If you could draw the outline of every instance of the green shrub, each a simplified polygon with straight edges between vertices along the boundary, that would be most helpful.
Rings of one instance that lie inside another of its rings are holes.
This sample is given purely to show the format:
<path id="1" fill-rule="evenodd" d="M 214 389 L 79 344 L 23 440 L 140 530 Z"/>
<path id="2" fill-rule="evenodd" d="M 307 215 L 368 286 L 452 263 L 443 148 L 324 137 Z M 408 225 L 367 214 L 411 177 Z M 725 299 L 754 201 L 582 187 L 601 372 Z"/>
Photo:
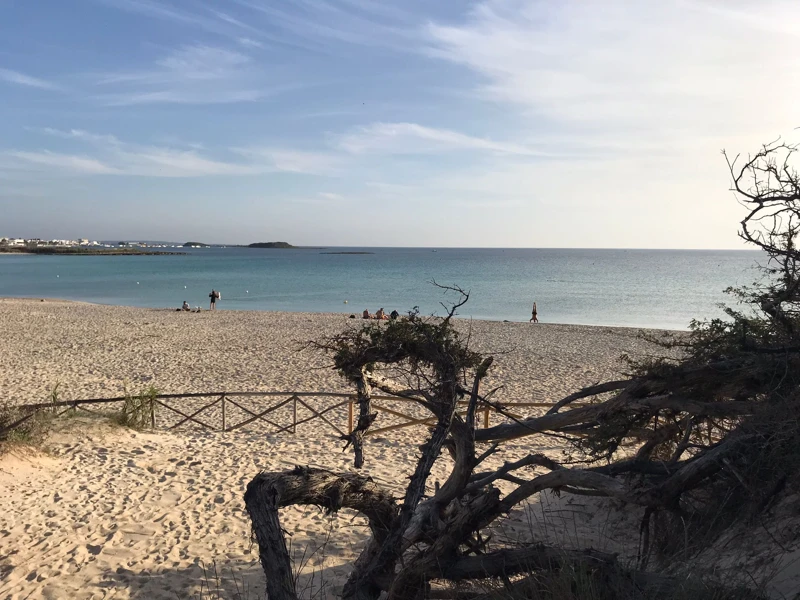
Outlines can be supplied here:
<path id="1" fill-rule="evenodd" d="M 129 394 L 126 389 L 124 404 L 122 410 L 118 415 L 116 420 L 121 425 L 139 430 L 147 428 L 151 425 L 151 416 L 154 409 L 155 401 L 159 394 L 159 392 L 155 386 L 150 385 L 135 396 Z"/>

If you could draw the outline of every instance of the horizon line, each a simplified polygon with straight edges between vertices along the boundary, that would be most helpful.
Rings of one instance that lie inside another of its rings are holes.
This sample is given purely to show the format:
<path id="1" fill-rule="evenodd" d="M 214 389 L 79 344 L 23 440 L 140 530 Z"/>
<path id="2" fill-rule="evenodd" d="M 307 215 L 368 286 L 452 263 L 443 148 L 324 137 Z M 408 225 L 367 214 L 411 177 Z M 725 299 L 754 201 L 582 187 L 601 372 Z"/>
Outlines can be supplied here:
<path id="1" fill-rule="evenodd" d="M 304 244 L 297 245 L 291 244 L 293 248 L 274 248 L 274 250 L 297 249 L 357 248 L 362 249 L 426 249 L 449 250 L 579 250 L 639 250 L 662 251 L 748 251 L 759 252 L 758 248 L 745 247 L 733 248 L 673 247 L 598 247 L 560 246 L 429 246 L 425 245 L 413 246 L 382 246 L 362 245 Z M 213 247 L 234 247 L 249 248 L 247 243 L 232 243 L 198 242 Z M 122 240 L 120 239 L 116 241 L 173 244 L 182 245 L 188 242 L 173 242 L 169 241 L 136 239 Z M 273 250 L 269 248 L 250 248 L 254 249 Z M 250 242 L 254 243 L 269 243 L 267 242 Z M 107 242 L 111 240 L 97 240 Z"/>
<path id="2" fill-rule="evenodd" d="M 280 240 L 272 240 L 268 242 L 204 242 L 195 240 L 177 241 L 137 238 L 94 238 L 74 238 L 78 239 L 88 239 L 102 243 L 141 243 L 164 244 L 183 246 L 191 241 L 213 247 L 240 247 L 247 248 L 249 243 L 288 243 L 295 249 L 317 249 L 340 248 L 375 249 L 425 249 L 448 250 L 599 250 L 638 250 L 661 251 L 749 251 L 758 252 L 760 249 L 745 245 L 738 247 L 718 247 L 714 248 L 696 247 L 644 247 L 624 246 L 620 247 L 558 246 L 437 246 L 433 245 L 397 246 L 318 244 L 294 244 Z M 21 237 L 15 239 L 38 239 L 33 237 Z M 72 238 L 49 238 L 53 239 L 74 239 Z"/>

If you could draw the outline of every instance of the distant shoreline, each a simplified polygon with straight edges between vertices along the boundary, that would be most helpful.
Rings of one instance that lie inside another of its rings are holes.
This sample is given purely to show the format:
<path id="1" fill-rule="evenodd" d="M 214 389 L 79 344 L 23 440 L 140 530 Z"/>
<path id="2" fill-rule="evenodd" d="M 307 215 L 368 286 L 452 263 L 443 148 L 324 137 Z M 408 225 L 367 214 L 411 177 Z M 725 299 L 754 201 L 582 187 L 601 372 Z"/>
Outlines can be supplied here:
<path id="1" fill-rule="evenodd" d="M 164 256 L 185 255 L 188 253 L 182 252 L 150 251 L 140 249 L 126 248 L 104 248 L 100 249 L 86 248 L 62 247 L 39 247 L 35 248 L 15 247 L 0 248 L 0 254 L 28 254 L 51 255 L 93 256 L 107 256 L 111 255 L 116 256 L 141 256 L 145 255 Z"/>

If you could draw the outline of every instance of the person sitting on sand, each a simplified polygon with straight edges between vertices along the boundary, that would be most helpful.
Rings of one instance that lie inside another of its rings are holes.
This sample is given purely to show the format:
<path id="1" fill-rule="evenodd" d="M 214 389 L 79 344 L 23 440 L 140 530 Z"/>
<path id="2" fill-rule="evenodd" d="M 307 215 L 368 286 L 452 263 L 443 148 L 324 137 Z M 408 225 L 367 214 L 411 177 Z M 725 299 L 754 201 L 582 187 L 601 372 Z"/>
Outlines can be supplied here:
<path id="1" fill-rule="evenodd" d="M 386 315 L 383 307 L 381 307 L 376 313 L 374 317 L 377 320 L 387 320 L 388 316 Z"/>
<path id="2" fill-rule="evenodd" d="M 191 309 L 191 308 L 187 301 L 184 300 L 183 303 L 182 307 L 182 311 L 190 311 Z"/>
<path id="3" fill-rule="evenodd" d="M 369 313 L 368 309 L 365 309 L 362 315 L 363 319 L 371 319 L 373 318 L 371 314 Z"/>
<path id="4" fill-rule="evenodd" d="M 399 316 L 399 314 L 397 310 L 393 310 L 390 314 L 390 319 L 392 320 L 396 320 Z"/>

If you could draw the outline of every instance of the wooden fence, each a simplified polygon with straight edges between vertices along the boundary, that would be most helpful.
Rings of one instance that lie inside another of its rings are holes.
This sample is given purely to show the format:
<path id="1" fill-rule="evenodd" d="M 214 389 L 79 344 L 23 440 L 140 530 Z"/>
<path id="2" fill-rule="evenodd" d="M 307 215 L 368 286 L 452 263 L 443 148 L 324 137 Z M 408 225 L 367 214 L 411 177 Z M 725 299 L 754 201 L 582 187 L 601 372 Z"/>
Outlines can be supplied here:
<path id="1" fill-rule="evenodd" d="M 143 399 L 145 410 L 149 411 L 150 425 L 153 429 L 173 430 L 188 424 L 211 430 L 229 432 L 257 423 L 261 431 L 272 434 L 297 432 L 297 426 L 318 420 L 340 435 L 353 431 L 356 398 L 353 394 L 326 392 L 208 392 L 204 393 L 165 394 Z M 0 429 L 0 439 L 36 415 L 46 411 L 57 416 L 73 411 L 80 411 L 107 416 L 114 404 L 124 403 L 131 398 L 116 397 L 112 398 L 86 399 L 22 405 L 15 407 L 20 413 L 16 420 Z M 366 435 L 370 436 L 413 426 L 427 426 L 435 423 L 435 418 L 397 409 L 407 403 L 415 404 L 415 400 L 394 396 L 373 396 L 371 405 L 374 410 L 391 416 L 397 422 L 369 430 Z M 515 418 L 523 417 L 518 408 L 552 407 L 552 403 L 538 402 L 503 403 L 504 418 L 509 415 Z M 476 412 L 482 416 L 483 427 L 489 427 L 494 407 L 484 407 Z M 338 416 L 335 411 L 346 408 L 346 423 L 336 424 L 337 416 L 343 420 L 344 414 Z M 459 414 L 465 415 L 467 400 L 459 402 Z"/>

